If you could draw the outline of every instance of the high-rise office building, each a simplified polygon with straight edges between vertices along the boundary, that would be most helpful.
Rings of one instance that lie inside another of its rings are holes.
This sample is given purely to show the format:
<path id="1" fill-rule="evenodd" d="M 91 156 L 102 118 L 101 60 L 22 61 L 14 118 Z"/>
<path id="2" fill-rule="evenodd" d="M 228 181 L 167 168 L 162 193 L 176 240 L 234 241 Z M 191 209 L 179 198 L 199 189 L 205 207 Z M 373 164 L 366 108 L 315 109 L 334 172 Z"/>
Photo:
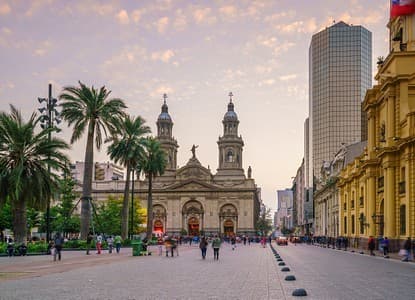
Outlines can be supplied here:
<path id="1" fill-rule="evenodd" d="M 309 104 L 310 164 L 313 170 L 309 176 L 308 186 L 312 186 L 313 178 L 319 176 L 319 171 L 324 161 L 330 161 L 341 146 L 361 141 L 362 137 L 361 125 L 362 126 L 361 104 L 367 89 L 371 87 L 372 69 L 372 37 L 371 32 L 361 26 L 349 25 L 343 22 L 339 22 L 313 35 L 309 50 Z"/>

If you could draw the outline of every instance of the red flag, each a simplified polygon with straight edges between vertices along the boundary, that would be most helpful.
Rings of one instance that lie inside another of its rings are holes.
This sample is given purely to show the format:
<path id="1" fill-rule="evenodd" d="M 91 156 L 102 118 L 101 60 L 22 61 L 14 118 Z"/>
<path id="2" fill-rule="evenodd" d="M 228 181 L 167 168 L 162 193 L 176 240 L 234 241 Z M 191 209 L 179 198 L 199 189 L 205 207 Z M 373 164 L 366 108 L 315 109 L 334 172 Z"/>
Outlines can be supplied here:
<path id="1" fill-rule="evenodd" d="M 393 18 L 405 15 L 410 15 L 415 14 L 415 0 L 392 0 L 391 3 L 390 17 Z"/>

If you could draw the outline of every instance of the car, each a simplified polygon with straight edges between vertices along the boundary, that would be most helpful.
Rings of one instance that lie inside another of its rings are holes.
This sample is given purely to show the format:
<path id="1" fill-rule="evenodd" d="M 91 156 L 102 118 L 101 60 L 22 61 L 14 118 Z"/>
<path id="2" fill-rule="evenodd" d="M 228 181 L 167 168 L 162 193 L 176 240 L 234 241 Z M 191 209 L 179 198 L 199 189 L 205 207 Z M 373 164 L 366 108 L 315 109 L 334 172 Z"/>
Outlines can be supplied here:
<path id="1" fill-rule="evenodd" d="M 288 241 L 287 237 L 281 236 L 279 237 L 278 237 L 276 241 L 277 245 L 288 245 Z"/>

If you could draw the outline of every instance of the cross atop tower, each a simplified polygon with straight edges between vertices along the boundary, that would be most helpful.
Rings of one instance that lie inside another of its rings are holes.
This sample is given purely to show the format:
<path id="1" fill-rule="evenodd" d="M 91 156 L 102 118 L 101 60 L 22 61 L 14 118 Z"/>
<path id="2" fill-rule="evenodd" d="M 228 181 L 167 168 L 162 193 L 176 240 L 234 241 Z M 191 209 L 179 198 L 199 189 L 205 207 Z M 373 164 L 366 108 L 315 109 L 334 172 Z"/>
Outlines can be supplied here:
<path id="1" fill-rule="evenodd" d="M 233 93 L 231 92 L 230 91 L 228 96 L 230 97 L 230 101 L 232 104 L 232 101 Z"/>
<path id="2" fill-rule="evenodd" d="M 164 93 L 163 96 L 164 100 L 164 104 L 166 104 L 166 99 L 168 98 L 166 93 Z"/>

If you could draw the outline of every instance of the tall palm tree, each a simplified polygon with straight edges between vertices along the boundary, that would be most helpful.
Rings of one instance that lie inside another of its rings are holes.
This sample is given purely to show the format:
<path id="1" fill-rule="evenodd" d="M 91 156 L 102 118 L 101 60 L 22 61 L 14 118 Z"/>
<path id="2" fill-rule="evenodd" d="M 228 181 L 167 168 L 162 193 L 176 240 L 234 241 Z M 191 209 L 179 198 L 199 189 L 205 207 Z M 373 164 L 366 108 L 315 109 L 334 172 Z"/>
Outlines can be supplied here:
<path id="1" fill-rule="evenodd" d="M 0 113 L 0 204 L 3 204 L 8 197 L 12 206 L 14 237 L 17 243 L 22 243 L 26 242 L 27 232 L 26 228 L 27 224 L 27 206 L 42 209 L 46 206 L 47 202 L 51 197 L 58 187 L 58 173 L 66 169 L 67 163 L 70 161 L 62 151 L 69 149 L 68 144 L 62 140 L 55 138 L 48 139 L 48 133 L 57 130 L 54 128 L 48 128 L 44 129 L 39 132 L 34 132 L 40 120 L 35 114 L 32 114 L 28 122 L 24 121 L 20 112 L 12 105 L 10 114 L 4 112 Z M 52 172 L 48 173 L 48 166 L 50 166 Z"/>
<path id="2" fill-rule="evenodd" d="M 81 238 L 86 239 L 89 231 L 90 223 L 90 205 L 92 186 L 93 163 L 94 147 L 94 138 L 96 147 L 99 151 L 103 142 L 103 134 L 106 138 L 108 133 L 115 134 L 122 118 L 125 114 L 123 110 L 127 107 L 122 99 L 115 98 L 109 99 L 110 92 L 103 86 L 98 90 L 93 87 L 89 88 L 84 84 L 79 81 L 79 87 L 71 86 L 64 87 L 62 94 L 58 97 L 63 100 L 61 116 L 67 121 L 69 126 L 73 126 L 73 131 L 71 139 L 71 144 L 80 139 L 87 128 L 87 137 L 84 166 L 83 187 L 81 199 Z"/>
<path id="3" fill-rule="evenodd" d="M 167 162 L 166 157 L 165 151 L 160 147 L 160 143 L 152 137 L 148 137 L 145 142 L 145 147 L 146 151 L 140 160 L 137 170 L 139 174 L 144 173 L 148 180 L 148 190 L 147 213 L 147 238 L 151 240 L 152 234 L 153 213 L 152 211 L 153 207 L 152 200 L 152 182 L 155 177 L 163 174 L 165 170 Z"/>
<path id="4" fill-rule="evenodd" d="M 123 206 L 122 210 L 121 235 L 123 239 L 127 238 L 128 234 L 129 199 L 129 195 L 130 175 L 135 168 L 137 167 L 139 159 L 144 155 L 144 147 L 145 135 L 151 132 L 150 127 L 144 125 L 145 120 L 139 116 L 134 118 L 127 116 L 121 124 L 119 133 L 108 140 L 113 143 L 108 147 L 107 152 L 115 163 L 120 163 L 126 167 L 127 171 L 124 193 Z"/>

